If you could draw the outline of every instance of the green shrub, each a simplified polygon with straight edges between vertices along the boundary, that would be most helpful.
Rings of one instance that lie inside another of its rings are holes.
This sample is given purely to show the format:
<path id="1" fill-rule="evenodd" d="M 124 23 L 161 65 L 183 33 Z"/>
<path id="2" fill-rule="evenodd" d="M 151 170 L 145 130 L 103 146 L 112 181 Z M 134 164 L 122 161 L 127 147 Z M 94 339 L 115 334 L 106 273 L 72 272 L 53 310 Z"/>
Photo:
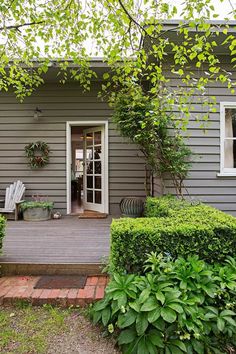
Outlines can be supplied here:
<path id="1" fill-rule="evenodd" d="M 181 257 L 174 261 L 164 259 L 161 255 L 151 254 L 147 262 L 146 274 L 142 276 L 114 274 L 113 280 L 108 285 L 104 299 L 95 304 L 92 310 L 93 319 L 95 323 L 101 323 L 109 332 L 117 334 L 119 344 L 123 353 L 136 354 L 151 354 L 160 353 L 177 354 L 186 353 L 190 354 L 195 353 L 201 354 L 208 353 L 226 353 L 226 347 L 236 345 L 235 299 L 236 295 L 236 261 L 230 258 L 224 266 L 218 265 L 209 265 L 196 257 L 190 257 L 186 260 Z"/>
<path id="2" fill-rule="evenodd" d="M 1 253 L 3 239 L 5 235 L 5 223 L 6 225 L 5 219 L 4 217 L 0 215 L 0 251 Z"/>
<path id="3" fill-rule="evenodd" d="M 149 197 L 146 199 L 145 208 L 145 216 L 148 217 L 165 217 L 170 216 L 179 211 L 184 209 L 185 210 L 190 208 L 197 204 L 195 203 L 187 202 L 187 201 L 180 199 L 177 198 L 171 195 L 166 195 L 168 196 L 158 197 Z"/>
<path id="4" fill-rule="evenodd" d="M 173 257 L 181 256 L 185 257 L 196 254 L 202 259 L 211 263 L 216 261 L 221 262 L 227 256 L 234 256 L 236 249 L 236 218 L 211 207 L 204 205 L 196 205 L 186 209 L 180 209 L 168 217 L 129 219 L 120 219 L 112 221 L 111 230 L 111 250 L 110 263 L 111 269 L 120 272 L 129 272 L 133 273 L 142 272 L 144 262 L 146 258 L 146 254 L 155 251 L 169 254 Z"/>

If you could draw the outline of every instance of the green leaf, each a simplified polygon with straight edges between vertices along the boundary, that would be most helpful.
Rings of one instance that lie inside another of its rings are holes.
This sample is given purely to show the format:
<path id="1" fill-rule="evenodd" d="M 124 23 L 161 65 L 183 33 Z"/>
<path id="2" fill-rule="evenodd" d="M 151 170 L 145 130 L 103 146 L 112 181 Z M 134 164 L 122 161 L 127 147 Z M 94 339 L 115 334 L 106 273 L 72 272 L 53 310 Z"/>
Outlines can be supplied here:
<path id="1" fill-rule="evenodd" d="M 192 340 L 192 344 L 195 351 L 199 354 L 204 354 L 205 350 L 204 352 L 204 344 L 201 342 L 197 340 L 193 339 Z"/>
<path id="2" fill-rule="evenodd" d="M 141 354 L 148 353 L 145 341 L 145 337 L 143 337 L 139 340 L 137 348 L 137 354 Z"/>
<path id="3" fill-rule="evenodd" d="M 187 352 L 187 349 L 185 345 L 182 341 L 178 340 L 172 340 L 171 343 L 172 344 L 176 346 L 184 352 Z"/>
<path id="4" fill-rule="evenodd" d="M 220 329 L 218 330 L 222 332 L 224 330 L 225 326 L 225 322 L 222 318 L 218 317 L 217 322 L 217 328 Z"/>
<path id="5" fill-rule="evenodd" d="M 146 339 L 146 343 L 147 349 L 149 354 L 157 354 L 156 347 L 148 338 Z"/>
<path id="6" fill-rule="evenodd" d="M 163 332 L 165 328 L 165 323 L 162 318 L 159 318 L 158 320 L 152 323 L 153 326 L 159 330 Z"/>
<path id="7" fill-rule="evenodd" d="M 145 313 L 139 313 L 136 319 L 136 329 L 138 336 L 140 336 L 144 334 L 148 326 L 147 314 Z"/>
<path id="8" fill-rule="evenodd" d="M 150 289 L 147 288 L 143 290 L 140 295 L 139 298 L 140 303 L 144 303 L 149 297 L 150 293 Z"/>
<path id="9" fill-rule="evenodd" d="M 146 312 L 154 310 L 158 305 L 157 300 L 152 296 L 148 298 L 146 302 L 142 305 L 141 310 L 141 311 L 145 311 Z"/>
<path id="10" fill-rule="evenodd" d="M 163 293 L 159 291 L 156 293 L 156 297 L 158 301 L 159 300 L 161 303 L 163 305 L 165 301 L 165 297 Z"/>
<path id="11" fill-rule="evenodd" d="M 124 344 L 128 344 L 134 341 L 137 335 L 135 329 L 128 329 L 121 331 L 121 332 L 118 338 L 118 344 L 120 345 Z"/>
<path id="12" fill-rule="evenodd" d="M 169 344 L 168 347 L 171 353 L 172 354 L 182 354 L 183 353 L 182 350 L 181 351 L 178 347 L 171 344 Z"/>
<path id="13" fill-rule="evenodd" d="M 103 76 L 104 81 L 105 80 L 109 79 L 110 75 L 108 73 L 104 73 Z"/>
<path id="14" fill-rule="evenodd" d="M 93 315 L 93 320 L 94 324 L 97 324 L 101 318 L 102 314 L 102 312 L 100 311 L 98 312 L 94 312 Z"/>
<path id="15" fill-rule="evenodd" d="M 176 319 L 177 317 L 176 312 L 169 308 L 165 308 L 165 307 L 161 309 L 161 315 L 164 320 L 169 323 L 173 323 Z"/>
<path id="16" fill-rule="evenodd" d="M 158 307 L 157 308 L 153 310 L 148 313 L 148 321 L 151 323 L 155 322 L 160 316 L 161 312 L 161 309 L 162 308 Z"/>
<path id="17" fill-rule="evenodd" d="M 228 316 L 235 316 L 236 314 L 234 311 L 230 310 L 223 310 L 220 314 L 221 317 Z"/>
<path id="18" fill-rule="evenodd" d="M 102 311 L 102 322 L 105 327 L 108 323 L 110 319 L 111 313 L 111 311 L 109 307 L 108 307 L 103 310 Z"/>
<path id="19" fill-rule="evenodd" d="M 183 313 L 183 307 L 181 306 L 177 303 L 172 303 L 168 304 L 168 307 L 179 313 Z"/>
<path id="20" fill-rule="evenodd" d="M 160 348 L 163 348 L 164 346 L 163 339 L 163 335 L 162 333 L 157 331 L 158 330 L 152 329 L 154 330 L 150 330 L 150 333 L 149 331 L 148 337 L 153 344 Z"/>
<path id="21" fill-rule="evenodd" d="M 127 327 L 133 324 L 135 321 L 137 317 L 137 313 L 131 309 L 124 314 L 120 314 L 118 318 L 117 324 L 118 328 L 120 328 L 122 329 Z"/>
<path id="22" fill-rule="evenodd" d="M 226 316 L 224 318 L 225 322 L 226 321 L 230 324 L 235 327 L 236 326 L 236 322 L 232 317 Z"/>

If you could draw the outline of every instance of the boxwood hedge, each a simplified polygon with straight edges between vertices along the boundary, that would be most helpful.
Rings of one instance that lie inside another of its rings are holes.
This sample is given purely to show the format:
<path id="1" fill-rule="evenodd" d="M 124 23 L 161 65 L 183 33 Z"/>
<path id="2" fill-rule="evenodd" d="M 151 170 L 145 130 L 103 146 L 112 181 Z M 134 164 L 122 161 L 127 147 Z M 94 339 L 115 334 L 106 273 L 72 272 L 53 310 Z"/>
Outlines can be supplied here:
<path id="1" fill-rule="evenodd" d="M 0 215 L 0 253 L 1 251 L 3 238 L 5 234 L 5 219 L 4 217 Z"/>
<path id="2" fill-rule="evenodd" d="M 165 216 L 157 217 L 133 219 L 124 218 L 113 221 L 111 227 L 111 270 L 115 270 L 119 272 L 142 272 L 147 253 L 153 251 L 166 253 L 175 258 L 178 256 L 199 255 L 200 258 L 210 263 L 216 262 L 224 262 L 226 255 L 234 256 L 236 249 L 236 218 L 211 207 L 200 204 L 169 210 Z M 147 212 L 150 216 L 151 211 Z"/>
<path id="3" fill-rule="evenodd" d="M 198 204 L 198 205 L 201 203 L 197 202 L 188 202 L 185 200 L 178 199 L 175 197 L 171 195 L 165 195 L 167 196 L 154 198 L 149 196 L 146 200 L 145 207 L 145 216 L 150 217 L 163 217 L 170 216 L 176 213 L 176 212 L 184 209 L 185 210 L 190 208 Z"/>

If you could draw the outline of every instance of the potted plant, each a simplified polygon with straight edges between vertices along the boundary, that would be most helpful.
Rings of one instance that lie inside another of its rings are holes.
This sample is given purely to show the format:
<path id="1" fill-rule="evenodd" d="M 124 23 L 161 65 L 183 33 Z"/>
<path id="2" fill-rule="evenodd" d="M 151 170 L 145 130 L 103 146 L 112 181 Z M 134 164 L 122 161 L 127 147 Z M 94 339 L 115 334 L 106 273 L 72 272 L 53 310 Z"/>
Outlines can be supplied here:
<path id="1" fill-rule="evenodd" d="M 53 207 L 53 202 L 37 198 L 33 199 L 35 200 L 30 201 L 26 201 L 21 204 L 21 209 L 23 213 L 23 219 L 26 221 L 43 221 L 50 220 L 51 218 L 52 211 Z"/>

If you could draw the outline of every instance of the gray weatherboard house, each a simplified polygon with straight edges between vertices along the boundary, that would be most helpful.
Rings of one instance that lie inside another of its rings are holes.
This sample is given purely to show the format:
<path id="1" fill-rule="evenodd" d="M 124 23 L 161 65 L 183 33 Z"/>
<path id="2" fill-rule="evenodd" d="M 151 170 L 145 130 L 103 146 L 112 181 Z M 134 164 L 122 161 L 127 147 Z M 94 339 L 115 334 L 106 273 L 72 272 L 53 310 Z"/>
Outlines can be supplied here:
<path id="1" fill-rule="evenodd" d="M 83 202 L 85 208 L 106 213 L 115 214 L 119 213 L 119 203 L 123 197 L 130 196 L 145 197 L 144 183 L 145 177 L 145 168 L 143 159 L 137 147 L 119 135 L 110 119 L 112 112 L 108 105 L 97 98 L 97 93 L 101 84 L 99 81 L 94 82 L 90 92 L 84 93 L 76 82 L 69 82 L 63 85 L 56 82 L 56 68 L 52 67 L 48 73 L 44 85 L 22 103 L 18 102 L 13 94 L 0 92 L 0 197 L 4 196 L 6 186 L 19 178 L 26 186 L 26 199 L 36 195 L 44 196 L 55 203 L 55 209 L 65 213 L 77 212 L 80 204 L 76 190 L 82 197 L 87 196 Z M 217 112 L 210 114 L 209 127 L 205 133 L 193 116 L 189 122 L 188 136 L 188 143 L 195 155 L 189 175 L 185 182 L 188 192 L 191 196 L 236 216 L 236 96 L 218 82 L 208 88 L 208 95 L 215 95 L 217 100 Z M 24 153 L 24 147 L 28 144 L 39 140 L 46 142 L 51 149 L 50 162 L 45 168 L 31 171 Z M 171 182 L 167 177 L 163 182 L 155 177 L 153 185 L 154 196 L 169 192 L 174 193 Z M 223 48 L 219 46 L 224 64 L 232 73 L 232 77 L 236 79 L 236 72 Z M 101 60 L 93 60 L 90 65 L 101 75 L 106 69 Z M 89 173 L 84 184 L 82 176 L 84 162 L 89 168 Z M 170 72 L 170 85 L 179 85 L 178 80 Z M 195 107 L 196 112 L 204 112 L 205 107 L 198 104 Z M 176 26 L 175 21 L 170 21 L 166 26 Z M 76 186 L 74 180 L 80 181 Z M 92 161 L 91 156 L 95 157 Z"/>

